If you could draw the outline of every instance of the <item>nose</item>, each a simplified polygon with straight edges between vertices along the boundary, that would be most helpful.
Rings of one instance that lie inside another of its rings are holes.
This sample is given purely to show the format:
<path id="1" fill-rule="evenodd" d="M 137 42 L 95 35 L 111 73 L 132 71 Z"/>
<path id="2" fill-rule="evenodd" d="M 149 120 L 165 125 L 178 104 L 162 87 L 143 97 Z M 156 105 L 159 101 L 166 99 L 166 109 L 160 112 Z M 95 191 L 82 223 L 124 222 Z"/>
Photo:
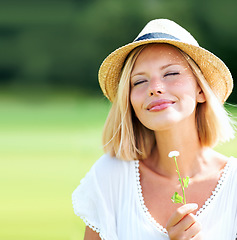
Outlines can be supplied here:
<path id="1" fill-rule="evenodd" d="M 161 80 L 160 80 L 156 78 L 150 80 L 149 93 L 148 92 L 149 96 L 150 96 L 163 94 L 164 92 L 164 86 Z"/>

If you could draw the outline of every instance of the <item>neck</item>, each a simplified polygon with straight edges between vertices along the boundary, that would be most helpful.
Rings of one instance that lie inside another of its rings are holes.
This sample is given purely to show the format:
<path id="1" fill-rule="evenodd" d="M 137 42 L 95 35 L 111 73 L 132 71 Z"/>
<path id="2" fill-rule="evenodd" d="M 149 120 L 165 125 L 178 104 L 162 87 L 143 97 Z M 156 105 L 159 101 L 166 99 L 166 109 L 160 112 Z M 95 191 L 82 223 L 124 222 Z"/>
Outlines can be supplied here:
<path id="1" fill-rule="evenodd" d="M 178 128 L 179 127 L 171 129 L 157 132 L 155 132 L 156 142 L 156 147 L 154 148 L 150 158 L 147 159 L 147 165 L 154 171 L 166 177 L 171 178 L 177 178 L 177 174 L 175 165 L 174 160 L 168 157 L 169 151 L 177 151 L 181 154 L 177 158 L 179 169 L 182 176 L 187 176 L 192 177 L 201 171 L 202 165 L 205 161 L 204 153 L 206 148 L 201 147 L 200 143 L 196 129 Z"/>

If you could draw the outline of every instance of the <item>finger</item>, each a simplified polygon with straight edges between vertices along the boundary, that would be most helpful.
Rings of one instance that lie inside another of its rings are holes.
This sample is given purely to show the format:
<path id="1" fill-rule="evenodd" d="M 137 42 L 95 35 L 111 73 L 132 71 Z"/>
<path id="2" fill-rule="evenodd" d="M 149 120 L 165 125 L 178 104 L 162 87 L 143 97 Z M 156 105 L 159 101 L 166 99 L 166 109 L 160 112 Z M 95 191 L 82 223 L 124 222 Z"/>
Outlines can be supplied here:
<path id="1" fill-rule="evenodd" d="M 194 214 L 191 213 L 187 215 L 182 218 L 183 219 L 179 221 L 179 223 L 174 226 L 179 231 L 187 231 L 196 221 L 196 216 L 195 218 Z"/>
<path id="2" fill-rule="evenodd" d="M 190 213 L 182 219 L 179 223 L 172 227 L 168 230 L 168 234 L 171 240 L 172 239 L 184 239 L 201 240 L 202 238 L 200 232 L 201 234 L 201 225 L 197 222 L 196 221 L 196 217 L 191 213 Z"/>
<path id="3" fill-rule="evenodd" d="M 184 217 L 198 208 L 198 205 L 195 203 L 188 203 L 190 204 L 186 204 L 178 208 L 170 218 L 168 221 L 166 228 L 168 228 L 174 226 L 181 221 Z"/>
<path id="4" fill-rule="evenodd" d="M 186 238 L 187 236 L 191 236 L 191 237 L 195 236 L 196 232 L 195 233 L 195 228 L 188 231 L 191 227 L 195 224 L 196 220 L 195 216 L 191 213 L 187 215 L 175 225 L 170 227 L 167 229 L 170 239 L 178 239 L 185 236 L 185 240 Z M 187 239 L 191 239 L 189 238 L 187 238 Z"/>
<path id="5" fill-rule="evenodd" d="M 201 239 L 201 235 L 200 230 L 201 232 L 201 226 L 199 222 L 195 222 L 184 232 L 186 232 L 185 234 L 188 240 L 189 239 L 194 239 L 196 240 Z"/>

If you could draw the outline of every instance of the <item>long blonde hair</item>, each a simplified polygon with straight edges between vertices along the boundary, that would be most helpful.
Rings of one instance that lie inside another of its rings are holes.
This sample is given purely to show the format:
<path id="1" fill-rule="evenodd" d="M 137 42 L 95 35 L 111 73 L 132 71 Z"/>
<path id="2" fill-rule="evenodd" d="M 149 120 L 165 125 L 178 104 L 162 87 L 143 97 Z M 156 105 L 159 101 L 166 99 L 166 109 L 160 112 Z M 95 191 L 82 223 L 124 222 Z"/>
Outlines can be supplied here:
<path id="1" fill-rule="evenodd" d="M 108 152 L 112 155 L 124 160 L 146 159 L 150 155 L 155 143 L 155 136 L 153 131 L 148 129 L 143 125 L 140 122 L 135 115 L 130 102 L 130 76 L 135 62 L 141 51 L 149 45 L 147 44 L 136 48 L 129 54 L 122 70 L 118 87 L 117 94 L 115 98 L 105 124 L 103 134 L 103 139 L 104 151 Z M 201 145 L 212 147 L 219 141 L 226 141 L 234 137 L 234 130 L 229 116 L 222 104 L 214 94 L 199 68 L 193 60 L 185 53 L 179 49 L 178 49 L 187 61 L 196 77 L 197 81 L 203 92 L 206 98 L 206 103 L 198 103 L 196 113 L 196 121 L 197 129 Z"/>

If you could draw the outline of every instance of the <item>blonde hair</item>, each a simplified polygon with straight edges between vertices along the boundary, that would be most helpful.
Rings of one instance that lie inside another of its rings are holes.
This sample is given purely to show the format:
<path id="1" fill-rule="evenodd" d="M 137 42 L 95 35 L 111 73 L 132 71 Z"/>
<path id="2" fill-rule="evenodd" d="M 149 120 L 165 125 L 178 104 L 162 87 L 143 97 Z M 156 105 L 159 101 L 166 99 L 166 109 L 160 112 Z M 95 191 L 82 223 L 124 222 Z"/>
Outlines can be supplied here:
<path id="1" fill-rule="evenodd" d="M 194 61 L 187 54 L 180 50 L 179 50 L 187 61 L 192 70 L 192 71 L 196 78 L 198 84 L 201 88 L 205 96 L 206 100 L 204 103 L 198 103 L 196 110 L 196 119 L 197 129 L 201 145 L 211 147 L 215 146 L 219 141 L 224 142 L 228 141 L 234 137 L 234 123 L 231 118 L 229 113 L 226 110 L 221 102 L 218 98 L 214 93 L 203 75 L 200 69 Z"/>
<path id="2" fill-rule="evenodd" d="M 146 159 L 150 155 L 152 150 L 155 145 L 155 136 L 153 131 L 148 129 L 143 125 L 140 122 L 135 115 L 130 102 L 130 76 L 136 60 L 142 50 L 151 44 L 147 44 L 136 48 L 129 54 L 122 70 L 118 87 L 117 94 L 115 98 L 105 124 L 103 134 L 103 139 L 104 151 L 108 152 L 112 155 L 124 160 Z M 232 126 L 231 120 L 223 105 L 214 94 L 196 63 L 184 52 L 177 48 L 187 61 L 196 77 L 197 81 L 205 96 L 206 102 L 202 103 L 198 103 L 196 111 L 196 122 L 199 139 L 202 146 L 207 146 L 212 147 L 219 141 L 226 141 L 234 137 L 234 130 Z"/>

